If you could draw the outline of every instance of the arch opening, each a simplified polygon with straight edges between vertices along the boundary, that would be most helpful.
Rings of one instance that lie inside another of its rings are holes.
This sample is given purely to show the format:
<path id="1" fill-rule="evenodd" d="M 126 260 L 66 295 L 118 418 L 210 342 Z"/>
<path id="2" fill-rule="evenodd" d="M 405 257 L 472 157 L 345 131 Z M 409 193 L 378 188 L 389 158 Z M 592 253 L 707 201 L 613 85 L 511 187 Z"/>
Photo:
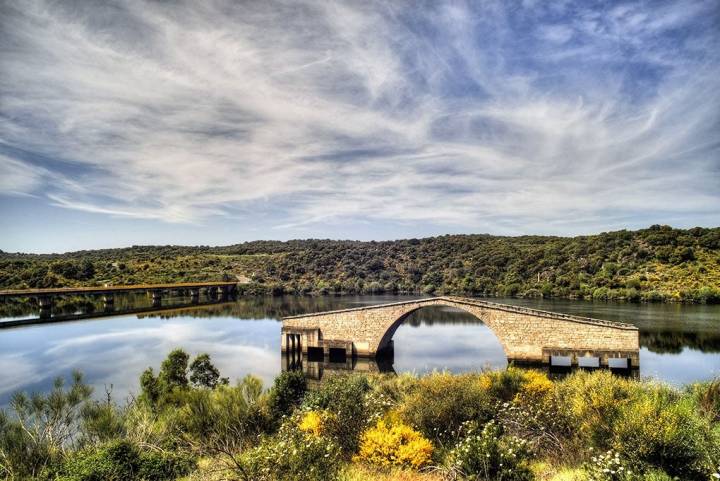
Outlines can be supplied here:
<path id="1" fill-rule="evenodd" d="M 404 371 L 443 369 L 455 371 L 469 370 L 484 366 L 496 368 L 504 368 L 508 362 L 506 351 L 500 340 L 490 327 L 479 317 L 474 314 L 456 306 L 436 305 L 420 307 L 409 311 L 393 322 L 385 333 L 380 344 L 379 356 L 393 356 L 395 368 Z"/>

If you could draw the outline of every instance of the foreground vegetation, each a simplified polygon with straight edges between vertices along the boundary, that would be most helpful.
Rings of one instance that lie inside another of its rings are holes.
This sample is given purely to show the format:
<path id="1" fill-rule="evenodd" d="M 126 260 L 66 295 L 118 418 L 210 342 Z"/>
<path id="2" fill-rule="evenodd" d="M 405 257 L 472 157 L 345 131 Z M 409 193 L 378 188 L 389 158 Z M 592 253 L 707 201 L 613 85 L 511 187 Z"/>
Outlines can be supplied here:
<path id="1" fill-rule="evenodd" d="M 238 280 L 247 294 L 370 293 L 389 292 L 439 294 L 553 297 L 658 301 L 720 302 L 720 228 L 675 229 L 665 226 L 654 226 L 634 232 L 621 231 L 569 238 L 538 236 L 504 237 L 484 235 L 460 235 L 381 242 L 334 241 L 329 240 L 259 241 L 224 247 L 138 246 L 132 248 L 75 252 L 59 255 L 41 255 L 0 253 L 0 288 L 16 288 L 222 280 Z"/>
<path id="2" fill-rule="evenodd" d="M 53 391 L 45 395 L 15 395 L 9 413 L 0 414 L 0 476 L 13 480 L 35 479 L 65 481 L 116 480 L 368 480 L 466 480 L 509 481 L 554 480 L 559 481 L 708 480 L 720 477 L 720 381 L 692 385 L 680 390 L 654 382 L 626 379 L 606 372 L 578 372 L 555 382 L 539 372 L 516 369 L 458 375 L 435 373 L 427 376 L 351 375 L 333 377 L 311 390 L 301 372 L 283 372 L 268 391 L 251 375 L 232 384 L 221 376 L 206 354 L 193 359 L 180 349 L 170 353 L 157 372 L 149 367 L 140 378 L 141 394 L 123 406 L 116 405 L 109 394 L 102 401 L 92 400 L 90 391 L 78 373 L 68 388 L 59 379 Z"/>

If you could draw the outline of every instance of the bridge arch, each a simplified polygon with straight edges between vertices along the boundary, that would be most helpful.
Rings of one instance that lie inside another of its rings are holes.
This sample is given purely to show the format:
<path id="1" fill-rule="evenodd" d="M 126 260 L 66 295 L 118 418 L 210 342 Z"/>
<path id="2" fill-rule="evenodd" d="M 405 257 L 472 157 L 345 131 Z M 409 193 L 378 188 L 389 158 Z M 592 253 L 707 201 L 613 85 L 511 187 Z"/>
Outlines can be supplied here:
<path id="1" fill-rule="evenodd" d="M 487 322 L 480 312 L 469 309 L 467 305 L 459 304 L 448 299 L 441 298 L 432 304 L 425 304 L 410 306 L 399 314 L 398 318 L 394 320 L 388 319 L 389 323 L 386 322 L 385 333 L 381 336 L 375 351 L 379 354 L 389 349 L 393 338 L 398 328 L 412 315 L 424 309 L 432 307 L 448 307 L 459 310 L 472 316 L 476 319 L 481 322 L 490 330 L 501 346 L 507 359 L 508 356 L 508 350 L 502 337 L 497 334 L 491 323 L 493 321 Z"/>

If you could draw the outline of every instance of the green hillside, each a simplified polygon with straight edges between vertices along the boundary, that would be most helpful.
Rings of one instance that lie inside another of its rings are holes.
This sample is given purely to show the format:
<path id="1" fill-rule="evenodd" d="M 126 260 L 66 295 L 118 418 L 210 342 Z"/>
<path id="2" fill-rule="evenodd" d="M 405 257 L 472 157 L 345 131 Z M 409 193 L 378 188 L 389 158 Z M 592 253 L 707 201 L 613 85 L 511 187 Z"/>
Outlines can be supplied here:
<path id="1" fill-rule="evenodd" d="M 0 288 L 18 288 L 218 280 L 238 280 L 246 294 L 271 294 L 417 292 L 444 294 L 522 296 L 702 302 L 720 302 L 720 228 L 675 229 L 667 226 L 653 226 L 639 231 L 620 231 L 580 237 L 459 235 L 377 242 L 321 240 L 257 241 L 222 247 L 147 246 L 46 255 L 0 253 Z"/>

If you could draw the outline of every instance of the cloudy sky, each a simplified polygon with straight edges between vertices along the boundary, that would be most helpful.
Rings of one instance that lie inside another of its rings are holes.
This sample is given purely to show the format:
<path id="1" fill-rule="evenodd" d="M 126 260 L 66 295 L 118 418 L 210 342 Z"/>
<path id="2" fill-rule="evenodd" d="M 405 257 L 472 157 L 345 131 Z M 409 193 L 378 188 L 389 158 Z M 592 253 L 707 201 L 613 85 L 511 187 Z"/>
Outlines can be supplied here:
<path id="1" fill-rule="evenodd" d="M 328 238 L 387 239 L 452 233 L 537 234 L 571 235 L 665 223 L 680 227 L 720 225 L 720 4 L 717 0 L 661 2 L 411 2 L 213 2 L 0 0 L 0 250 L 45 252 L 141 244 L 228 244 L 251 239 Z"/>

